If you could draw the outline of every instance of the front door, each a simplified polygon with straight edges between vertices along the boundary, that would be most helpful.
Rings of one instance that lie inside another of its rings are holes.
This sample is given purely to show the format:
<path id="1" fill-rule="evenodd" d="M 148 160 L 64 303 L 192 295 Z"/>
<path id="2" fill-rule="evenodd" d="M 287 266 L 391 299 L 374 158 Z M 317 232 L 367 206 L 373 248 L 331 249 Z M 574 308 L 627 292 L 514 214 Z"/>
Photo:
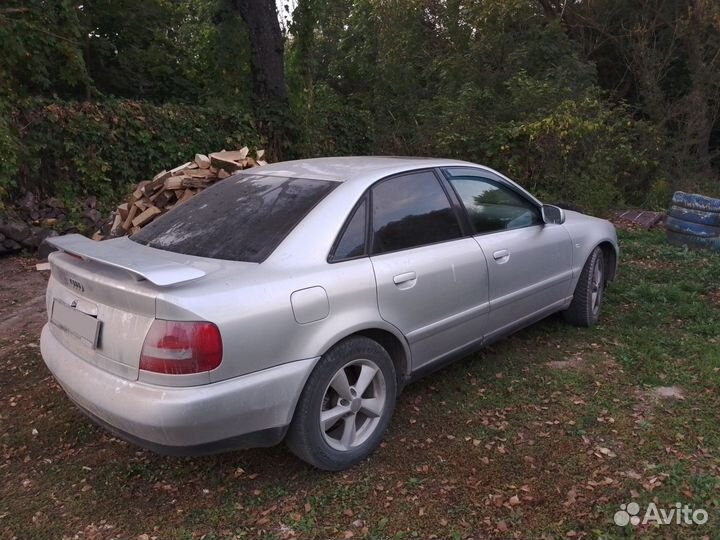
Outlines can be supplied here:
<path id="1" fill-rule="evenodd" d="M 474 238 L 487 258 L 490 290 L 490 312 L 487 330 L 488 339 L 504 334 L 537 318 L 558 310 L 566 303 L 572 293 L 572 245 L 570 236 L 563 225 L 543 224 L 539 207 L 512 186 L 486 176 L 481 170 L 449 168 L 447 172 L 449 181 L 467 210 L 475 234 Z"/>
<path id="2" fill-rule="evenodd" d="M 401 330 L 408 340 L 415 369 L 450 355 L 455 351 L 482 341 L 488 314 L 488 270 L 483 252 L 473 238 L 462 236 L 457 214 L 451 205 L 444 188 L 433 171 L 421 171 L 389 178 L 375 185 L 371 191 L 372 221 L 371 260 L 376 277 L 379 311 L 383 318 Z"/>

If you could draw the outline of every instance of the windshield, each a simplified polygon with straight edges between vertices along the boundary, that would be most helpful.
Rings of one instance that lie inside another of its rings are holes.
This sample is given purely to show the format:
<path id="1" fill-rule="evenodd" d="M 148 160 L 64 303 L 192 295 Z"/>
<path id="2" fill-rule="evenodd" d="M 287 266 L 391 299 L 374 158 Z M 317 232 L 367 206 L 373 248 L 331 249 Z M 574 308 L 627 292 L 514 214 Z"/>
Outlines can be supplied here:
<path id="1" fill-rule="evenodd" d="M 312 208 L 337 186 L 336 182 L 307 179 L 254 175 L 239 175 L 224 180 L 201 192 L 185 203 L 147 225 L 142 230 L 131 237 L 133 241 L 155 248 L 188 255 L 246 262 L 261 262 L 267 258 L 287 235 L 304 217 Z"/>

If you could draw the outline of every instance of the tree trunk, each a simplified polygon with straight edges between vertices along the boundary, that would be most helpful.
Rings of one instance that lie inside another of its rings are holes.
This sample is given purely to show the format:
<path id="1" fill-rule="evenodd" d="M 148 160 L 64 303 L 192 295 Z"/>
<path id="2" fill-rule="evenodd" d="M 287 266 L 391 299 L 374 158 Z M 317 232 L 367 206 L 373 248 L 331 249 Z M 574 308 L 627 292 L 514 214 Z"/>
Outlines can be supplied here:
<path id="1" fill-rule="evenodd" d="M 247 25 L 251 47 L 251 67 L 254 96 L 257 108 L 256 113 L 261 133 L 268 138 L 269 149 L 274 159 L 283 159 L 285 152 L 287 128 L 289 113 L 288 93 L 284 69 L 284 44 L 277 13 L 275 0 L 233 0 L 233 5 Z"/>

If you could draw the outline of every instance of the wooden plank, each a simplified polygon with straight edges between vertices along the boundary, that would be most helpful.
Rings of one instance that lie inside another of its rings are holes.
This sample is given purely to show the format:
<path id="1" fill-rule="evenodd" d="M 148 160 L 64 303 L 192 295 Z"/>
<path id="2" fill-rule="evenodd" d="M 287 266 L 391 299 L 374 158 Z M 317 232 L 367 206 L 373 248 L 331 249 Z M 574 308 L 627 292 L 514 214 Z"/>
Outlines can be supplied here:
<path id="1" fill-rule="evenodd" d="M 201 154 L 196 154 L 194 160 L 195 164 L 201 169 L 209 169 L 211 165 L 210 159 L 207 155 Z"/>
<path id="2" fill-rule="evenodd" d="M 159 194 L 158 198 L 154 202 L 155 206 L 161 209 L 165 208 L 171 200 L 175 199 L 175 192 L 166 190 Z"/>
<path id="3" fill-rule="evenodd" d="M 132 220 L 133 227 L 141 227 L 152 220 L 156 216 L 162 212 L 160 209 L 154 206 L 150 206 L 144 211 L 139 215 Z"/>
<path id="4" fill-rule="evenodd" d="M 242 168 L 240 164 L 233 160 L 226 157 L 228 155 L 234 155 L 237 153 L 225 152 L 217 153 L 210 154 L 211 164 L 216 168 L 225 170 L 228 172 L 232 173 Z"/>
<path id="5" fill-rule="evenodd" d="M 132 221 L 139 212 L 139 208 L 134 204 L 132 204 L 128 212 L 128 214 L 122 225 L 125 230 L 130 230 L 132 223 Z"/>
<path id="6" fill-rule="evenodd" d="M 182 174 L 183 170 L 189 166 L 193 162 L 187 162 L 183 164 L 174 168 L 170 170 L 171 176 Z"/>
<path id="7" fill-rule="evenodd" d="M 185 173 L 186 175 L 192 178 L 207 178 L 211 175 L 209 169 L 195 169 L 197 170 L 193 170 L 187 171 Z"/>
<path id="8" fill-rule="evenodd" d="M 178 202 L 176 206 L 183 204 L 192 198 L 195 194 L 195 192 L 191 189 L 186 189 L 182 197 Z"/>
<path id="9" fill-rule="evenodd" d="M 117 207 L 118 214 L 120 215 L 122 221 L 123 221 L 127 218 L 128 212 L 128 203 L 123 203 Z"/>
<path id="10" fill-rule="evenodd" d="M 119 236 L 125 232 L 122 227 L 123 219 L 119 212 L 115 214 L 115 216 L 112 225 L 110 229 L 110 236 Z"/>
<path id="11" fill-rule="evenodd" d="M 185 178 L 182 182 L 182 187 L 187 188 L 201 188 L 205 186 L 207 182 L 201 179 L 191 178 Z"/>
<path id="12" fill-rule="evenodd" d="M 135 190 L 132 195 L 133 199 L 136 201 L 142 198 L 144 194 L 144 190 L 142 189 L 150 182 L 148 181 L 143 181 L 138 184 L 136 189 Z"/>
<path id="13" fill-rule="evenodd" d="M 139 200 L 134 203 L 134 206 L 137 207 L 140 212 L 144 211 L 151 204 L 144 200 Z"/>
<path id="14" fill-rule="evenodd" d="M 173 190 L 182 188 L 182 185 L 184 177 L 173 177 L 167 180 L 166 179 L 165 186 L 166 190 Z"/>

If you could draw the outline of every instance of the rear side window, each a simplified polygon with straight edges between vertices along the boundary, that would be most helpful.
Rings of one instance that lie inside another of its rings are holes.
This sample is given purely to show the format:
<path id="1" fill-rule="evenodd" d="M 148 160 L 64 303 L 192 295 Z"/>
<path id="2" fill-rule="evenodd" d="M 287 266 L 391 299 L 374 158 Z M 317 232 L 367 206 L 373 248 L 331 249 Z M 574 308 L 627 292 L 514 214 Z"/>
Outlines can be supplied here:
<path id="1" fill-rule="evenodd" d="M 258 175 L 240 175 L 226 179 L 203 191 L 185 203 L 147 225 L 139 232 L 131 237 L 133 241 L 159 249 L 188 255 L 246 262 L 261 262 L 267 258 L 287 235 L 304 217 L 310 210 L 339 184 L 333 182 L 308 179 L 278 177 Z"/>
<path id="2" fill-rule="evenodd" d="M 364 200 L 356 209 L 352 217 L 343 232 L 337 244 L 331 259 L 334 262 L 359 257 L 365 255 L 366 227 L 366 219 L 367 207 L 366 200 Z"/>
<path id="3" fill-rule="evenodd" d="M 380 183 L 372 188 L 373 253 L 377 254 L 445 241 L 461 237 L 461 231 L 456 216 L 444 191 L 434 173 L 426 171 L 391 178 Z"/>

